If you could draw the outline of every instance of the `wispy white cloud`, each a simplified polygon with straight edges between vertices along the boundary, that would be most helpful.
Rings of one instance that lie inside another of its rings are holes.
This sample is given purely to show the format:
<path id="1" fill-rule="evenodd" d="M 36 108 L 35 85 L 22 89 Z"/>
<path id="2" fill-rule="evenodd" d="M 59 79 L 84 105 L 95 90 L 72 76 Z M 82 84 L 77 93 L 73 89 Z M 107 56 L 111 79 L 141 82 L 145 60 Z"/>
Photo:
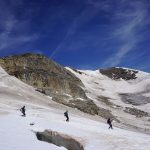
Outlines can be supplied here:
<path id="1" fill-rule="evenodd" d="M 51 58 L 55 56 L 58 52 L 63 50 L 65 45 L 66 45 L 67 41 L 68 43 L 72 37 L 77 31 L 79 28 L 91 20 L 97 15 L 100 10 L 99 8 L 93 8 L 93 7 L 89 2 L 88 4 L 86 1 L 85 6 L 81 12 L 82 13 L 80 13 L 77 15 L 68 29 L 68 30 L 65 36 L 58 46 L 56 48 L 51 55 Z"/>
<path id="2" fill-rule="evenodd" d="M 135 0 L 137 1 L 122 0 L 119 6 L 121 7 L 119 9 L 115 11 L 113 18 L 114 19 L 115 19 L 117 23 L 116 28 L 112 34 L 111 36 L 115 37 L 113 38 L 120 41 L 121 42 L 121 46 L 117 49 L 113 55 L 109 55 L 111 56 L 103 63 L 103 66 L 115 66 L 120 64 L 125 56 L 130 52 L 136 48 L 137 44 L 143 39 L 142 35 L 140 35 L 140 30 L 147 24 L 146 15 L 147 17 L 148 8 L 144 2 L 143 1 Z"/>
<path id="3" fill-rule="evenodd" d="M 89 0 L 87 1 L 86 2 L 86 6 L 80 14 L 75 18 L 67 32 L 64 38 L 56 48 L 51 55 L 51 57 L 54 57 L 59 51 L 63 51 L 66 47 L 70 50 L 74 50 L 83 49 L 88 45 L 91 44 L 86 42 L 87 37 L 83 37 L 83 41 L 82 38 L 79 42 L 80 37 L 77 42 L 72 42 L 74 34 L 78 34 L 77 30 L 95 17 L 99 12 L 103 11 L 103 15 L 107 14 L 107 13 L 111 14 L 110 19 L 114 21 L 115 23 L 110 25 L 106 25 L 106 29 L 111 30 L 109 37 L 104 35 L 102 40 L 100 33 L 98 36 L 99 29 L 96 34 L 93 36 L 93 40 L 90 41 L 95 43 L 92 45 L 103 42 L 100 40 L 106 41 L 111 39 L 114 40 L 119 41 L 118 47 L 119 48 L 115 50 L 115 53 L 110 52 L 110 56 L 103 64 L 103 66 L 115 66 L 121 63 L 122 59 L 131 51 L 135 48 L 138 43 L 138 42 L 142 40 L 142 36 L 139 35 L 139 30 L 145 26 L 145 18 L 147 14 L 147 9 L 148 9 L 146 5 L 143 1 L 137 0 L 129 1 L 131 0 L 113 0 L 115 1 L 109 0 L 100 1 L 98 0 Z M 92 38 L 92 34 L 88 35 L 88 39 Z M 100 30 L 102 29 L 101 25 L 100 27 L 99 26 Z M 87 32 L 90 33 L 90 31 Z M 73 43 L 75 44 L 70 44 Z M 121 47 L 120 45 L 121 42 Z"/>
<path id="4" fill-rule="evenodd" d="M 25 33 L 25 32 L 27 28 L 28 27 L 26 22 L 30 22 L 28 21 L 30 20 L 26 19 L 22 21 L 21 21 L 17 18 L 13 9 L 13 7 L 17 5 L 17 6 L 23 4 L 23 1 L 21 0 L 18 3 L 18 0 L 13 0 L 15 1 L 10 1 L 9 4 L 6 4 L 5 1 L 1 1 L 0 4 L 0 30 L 1 28 L 0 37 L 0 51 L 6 51 L 8 48 L 10 52 L 11 51 L 13 46 L 20 45 L 24 44 L 24 43 L 33 41 L 37 39 L 38 39 L 38 35 L 35 33 L 31 34 Z M 16 32 L 17 30 L 17 34 Z"/>
<path id="5" fill-rule="evenodd" d="M 111 7 L 112 9 L 111 4 L 111 0 L 102 0 L 104 1 L 96 0 L 87 0 L 87 4 L 92 6 L 97 9 L 102 10 L 106 12 L 110 11 Z"/>
<path id="6" fill-rule="evenodd" d="M 11 51 L 12 46 L 21 45 L 27 42 L 30 42 L 34 40 L 38 39 L 38 35 L 34 34 L 33 35 L 29 35 L 25 36 L 26 35 L 14 37 L 9 37 L 9 34 L 6 32 L 2 32 L 4 33 L 0 34 L 0 44 L 1 42 L 0 47 L 0 51 L 2 51 L 6 49 L 7 48 L 9 48 Z"/>

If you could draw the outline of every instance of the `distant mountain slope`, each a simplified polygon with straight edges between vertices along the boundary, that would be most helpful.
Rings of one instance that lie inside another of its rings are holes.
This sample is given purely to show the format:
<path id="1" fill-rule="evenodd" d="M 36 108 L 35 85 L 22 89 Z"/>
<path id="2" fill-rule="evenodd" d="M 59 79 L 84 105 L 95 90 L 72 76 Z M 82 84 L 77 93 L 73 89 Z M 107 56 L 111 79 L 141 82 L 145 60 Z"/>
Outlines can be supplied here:
<path id="1" fill-rule="evenodd" d="M 113 122 L 114 130 L 109 130 L 105 120 L 96 116 L 88 115 L 77 110 L 52 101 L 52 98 L 36 91 L 33 87 L 26 84 L 15 77 L 8 75 L 0 66 L 0 136 L 0 149 L 4 150 L 63 150 L 70 149 L 70 143 L 73 150 L 80 150 L 77 146 L 74 141 L 78 141 L 80 143 L 80 147 L 83 146 L 85 150 L 126 150 L 149 150 L 150 144 L 150 135 L 139 133 L 139 130 L 136 132 L 131 131 L 131 128 L 126 127 L 125 129 L 121 129 L 124 127 L 120 124 Z M 68 109 L 70 120 L 69 122 L 66 122 L 63 114 L 66 109 Z M 24 104 L 26 107 L 26 117 L 22 117 L 21 114 L 20 109 Z M 134 120 L 135 124 L 139 123 L 135 118 Z M 47 141 L 51 143 L 42 142 L 44 141 Z M 42 136 L 43 134 L 43 138 L 38 138 Z M 40 141 L 37 139 L 44 140 Z"/>
<path id="2" fill-rule="evenodd" d="M 56 93 L 61 95 L 65 94 L 67 95 L 68 94 L 74 97 L 85 97 L 84 92 L 82 89 L 83 84 L 82 83 L 79 79 L 75 77 L 72 73 L 66 70 L 65 68 L 51 60 L 42 55 L 38 54 L 26 54 L 22 55 L 18 55 L 2 58 L 0 60 L 0 64 L 9 74 L 14 76 L 27 83 L 35 87 L 42 92 L 46 94 L 51 94 L 55 95 Z"/>
<path id="3" fill-rule="evenodd" d="M 146 132 L 150 132 L 150 74 L 136 70 L 132 69 L 124 68 L 112 68 L 102 69 L 94 71 L 88 70 L 80 70 L 72 69 L 68 67 L 65 68 L 53 61 L 40 54 L 25 54 L 21 55 L 6 57 L 0 59 L 0 64 L 9 74 L 14 76 L 26 83 L 34 87 L 38 91 L 52 97 L 52 100 L 70 107 L 76 108 L 86 113 L 100 116 L 106 119 L 110 117 L 124 125 L 129 126 L 135 129 L 141 130 L 145 130 Z M 10 86 L 13 86 L 13 83 L 9 82 Z M 3 77 L 0 78 L 3 79 Z"/>
<path id="4" fill-rule="evenodd" d="M 84 84 L 87 97 L 93 100 L 96 105 L 100 108 L 104 108 L 105 110 L 109 110 L 110 113 L 116 118 L 124 124 L 129 126 L 142 128 L 146 130 L 150 130 L 150 118 L 149 120 L 150 114 L 150 74 L 148 73 L 143 72 L 131 69 L 123 68 L 111 68 L 100 70 L 93 71 L 89 70 L 72 70 L 71 68 L 65 67 L 77 76 L 82 82 Z M 135 123 L 135 119 L 137 122 L 139 123 Z"/>
<path id="5" fill-rule="evenodd" d="M 8 75 L 0 66 L 0 102 L 1 106 L 0 108 L 2 108 L 3 104 L 9 111 L 9 107 L 11 106 L 15 106 L 16 108 L 16 103 L 20 104 L 18 105 L 18 109 L 19 108 L 27 103 L 31 105 L 34 104 L 34 105 L 38 104 L 42 106 L 46 106 L 50 105 L 51 101 L 50 102 L 51 98 L 45 96 L 43 99 L 43 94 L 40 93 L 35 91 L 35 89 L 33 87 L 26 84 L 15 77 Z"/>
<path id="6" fill-rule="evenodd" d="M 9 75 L 12 75 L 16 77 L 26 83 L 36 88 L 36 90 L 47 95 L 51 96 L 53 100 L 59 103 L 61 103 L 74 108 L 77 108 L 87 113 L 94 114 L 98 114 L 98 107 L 94 104 L 92 100 L 88 99 L 86 95 L 84 90 L 84 86 L 80 79 L 78 78 L 72 73 L 66 69 L 62 66 L 44 56 L 40 54 L 33 54 L 27 53 L 29 54 L 17 55 L 1 58 L 0 61 L 0 65 L 6 70 Z"/>
<path id="7" fill-rule="evenodd" d="M 121 79 L 128 80 L 132 80 L 137 78 L 136 73 L 137 75 L 138 71 L 130 69 L 120 68 L 114 67 L 110 67 L 112 68 L 101 69 L 99 70 L 101 74 L 105 75 L 110 78 L 116 80 Z"/>

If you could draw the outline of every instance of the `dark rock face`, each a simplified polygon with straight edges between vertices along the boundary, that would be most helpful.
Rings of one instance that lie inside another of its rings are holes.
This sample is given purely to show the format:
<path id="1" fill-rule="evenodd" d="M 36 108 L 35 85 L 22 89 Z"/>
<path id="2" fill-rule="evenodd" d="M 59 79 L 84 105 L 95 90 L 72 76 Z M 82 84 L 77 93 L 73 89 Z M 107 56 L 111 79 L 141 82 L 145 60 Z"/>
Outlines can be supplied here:
<path id="1" fill-rule="evenodd" d="M 88 99 L 84 100 L 74 99 L 67 101 L 67 99 L 63 101 L 62 100 L 62 96 L 58 97 L 57 95 L 57 97 L 53 97 L 52 99 L 57 102 L 60 103 L 61 103 L 68 106 L 73 108 L 77 108 L 79 110 L 88 114 L 101 116 L 101 117 L 106 119 L 111 118 L 112 118 L 118 122 L 120 121 L 118 120 L 117 119 L 111 112 L 111 111 L 97 106 L 92 100 Z"/>
<path id="2" fill-rule="evenodd" d="M 98 97 L 97 98 L 97 99 L 106 105 L 113 108 L 118 108 L 118 109 L 122 107 L 120 106 L 115 104 L 110 101 L 108 97 L 100 96 Z"/>
<path id="3" fill-rule="evenodd" d="M 57 95 L 57 97 L 53 97 L 53 100 L 59 103 L 61 103 L 70 107 L 74 108 L 78 108 L 78 110 L 79 110 L 86 113 L 93 115 L 99 115 L 99 109 L 97 105 L 91 100 L 90 99 L 84 100 L 72 99 L 68 101 L 67 100 L 67 99 L 62 102 L 62 96 L 58 97 Z"/>
<path id="4" fill-rule="evenodd" d="M 150 103 L 150 98 L 148 97 L 143 96 L 144 93 L 121 93 L 123 94 L 119 94 L 121 98 L 122 101 L 127 104 L 138 105 L 136 106 L 141 105 L 142 105 Z"/>
<path id="5" fill-rule="evenodd" d="M 130 115 L 135 115 L 135 116 L 140 118 L 141 117 L 149 117 L 150 115 L 150 114 L 141 110 L 135 108 L 125 107 L 125 110 L 123 110 L 127 113 L 132 114 Z"/>
<path id="6" fill-rule="evenodd" d="M 18 78 L 28 84 L 35 87 L 38 91 L 42 91 L 44 93 L 48 95 L 52 94 L 54 95 L 58 93 L 61 94 L 65 93 L 70 95 L 73 97 L 79 97 L 86 98 L 86 96 L 83 89 L 82 90 L 83 85 L 81 81 L 74 75 L 66 69 L 58 64 L 42 55 L 38 54 L 32 54 L 28 53 L 28 54 L 19 55 L 2 58 L 0 60 L 0 64 L 8 73 L 9 74 L 14 76 Z"/>
<path id="7" fill-rule="evenodd" d="M 47 142 L 52 143 L 58 146 L 62 146 L 68 149 L 69 150 L 84 150 L 84 147 L 83 146 L 79 141 L 72 137 L 65 134 L 59 133 L 55 131 L 47 130 L 43 131 L 45 132 L 37 132 L 36 135 L 38 139 L 38 140 Z"/>
<path id="8" fill-rule="evenodd" d="M 51 96 L 53 101 L 66 105 L 70 107 L 76 108 L 83 112 L 88 113 L 92 115 L 98 115 L 103 116 L 105 115 L 101 112 L 105 111 L 98 108 L 98 107 L 92 100 L 88 99 L 83 89 L 84 87 L 83 83 L 73 74 L 69 71 L 60 65 L 42 55 L 38 54 L 26 54 L 22 55 L 19 55 L 2 58 L 0 60 L 0 65 L 5 69 L 7 73 L 16 77 L 26 83 L 30 85 L 35 87 L 37 91 L 47 95 Z M 110 112 L 106 111 L 107 115 L 111 116 L 110 115 Z"/>
<path id="9" fill-rule="evenodd" d="M 101 74 L 102 73 L 104 75 L 105 75 L 110 78 L 116 80 L 120 79 L 129 80 L 136 79 L 137 77 L 136 78 L 136 73 L 138 73 L 138 71 L 125 69 L 121 68 L 117 68 L 113 67 L 111 68 L 105 69 L 101 69 L 99 70 Z"/>

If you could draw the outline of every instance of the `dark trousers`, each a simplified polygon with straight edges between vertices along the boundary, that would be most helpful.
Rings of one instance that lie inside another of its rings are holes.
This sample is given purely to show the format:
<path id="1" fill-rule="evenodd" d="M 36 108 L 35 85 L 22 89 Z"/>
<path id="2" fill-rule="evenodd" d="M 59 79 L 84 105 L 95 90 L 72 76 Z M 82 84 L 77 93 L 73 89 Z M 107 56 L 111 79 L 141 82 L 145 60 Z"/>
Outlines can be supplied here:
<path id="1" fill-rule="evenodd" d="M 70 117 L 66 116 L 66 121 L 69 122 L 69 118 Z"/>
<path id="2" fill-rule="evenodd" d="M 113 129 L 111 122 L 109 125 L 109 129 Z"/>
<path id="3" fill-rule="evenodd" d="M 21 116 L 26 116 L 25 111 L 22 111 L 23 115 Z"/>

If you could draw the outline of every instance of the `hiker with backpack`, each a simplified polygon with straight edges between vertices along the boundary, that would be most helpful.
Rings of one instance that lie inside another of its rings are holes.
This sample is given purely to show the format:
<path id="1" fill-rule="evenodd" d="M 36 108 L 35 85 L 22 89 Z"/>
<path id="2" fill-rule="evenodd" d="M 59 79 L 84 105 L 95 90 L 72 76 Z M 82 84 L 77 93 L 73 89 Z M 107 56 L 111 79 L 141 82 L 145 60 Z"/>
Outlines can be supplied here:
<path id="1" fill-rule="evenodd" d="M 113 120 L 109 118 L 107 119 L 107 123 L 109 126 L 108 130 L 109 129 L 113 129 L 112 124 L 112 122 Z"/>
<path id="2" fill-rule="evenodd" d="M 68 109 L 65 113 L 64 111 L 64 116 L 66 117 L 66 121 L 69 122 Z"/>
<path id="3" fill-rule="evenodd" d="M 24 106 L 19 110 L 22 112 L 22 116 L 26 117 L 24 116 L 26 116 L 25 110 L 26 112 L 25 106 Z"/>

